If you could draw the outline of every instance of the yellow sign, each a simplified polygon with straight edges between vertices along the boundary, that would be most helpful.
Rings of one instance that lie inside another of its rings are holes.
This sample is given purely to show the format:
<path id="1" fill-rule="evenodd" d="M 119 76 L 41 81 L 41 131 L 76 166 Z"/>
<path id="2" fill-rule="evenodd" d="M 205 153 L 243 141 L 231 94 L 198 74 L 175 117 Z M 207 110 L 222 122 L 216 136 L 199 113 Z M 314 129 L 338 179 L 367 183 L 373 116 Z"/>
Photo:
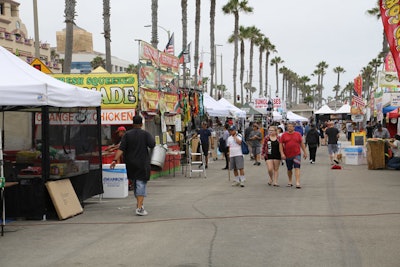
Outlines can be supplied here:
<path id="1" fill-rule="evenodd" d="M 136 109 L 138 102 L 138 83 L 136 74 L 130 74 L 122 73 L 118 74 L 98 73 L 92 74 L 52 74 L 53 77 L 64 82 L 88 89 L 98 91 L 102 93 L 102 100 L 101 109 Z"/>
<path id="2" fill-rule="evenodd" d="M 353 132 L 351 136 L 351 145 L 354 146 L 364 146 L 366 143 L 366 133 L 364 132 Z"/>
<path id="3" fill-rule="evenodd" d="M 39 70 L 40 71 L 41 71 L 47 74 L 52 74 L 52 72 L 42 61 L 37 58 L 35 58 L 31 63 L 30 65 Z"/>

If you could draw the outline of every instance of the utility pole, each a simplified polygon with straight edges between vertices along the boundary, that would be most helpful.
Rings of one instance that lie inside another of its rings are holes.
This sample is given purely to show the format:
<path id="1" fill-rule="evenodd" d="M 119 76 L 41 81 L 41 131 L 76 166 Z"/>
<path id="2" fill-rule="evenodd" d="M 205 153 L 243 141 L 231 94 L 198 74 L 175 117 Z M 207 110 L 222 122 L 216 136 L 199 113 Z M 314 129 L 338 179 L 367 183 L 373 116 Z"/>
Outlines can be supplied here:
<path id="1" fill-rule="evenodd" d="M 37 0 L 33 0 L 34 21 L 34 31 L 35 39 L 34 43 L 35 51 L 35 57 L 39 59 L 40 59 L 39 39 L 39 34 L 38 19 L 37 4 Z"/>

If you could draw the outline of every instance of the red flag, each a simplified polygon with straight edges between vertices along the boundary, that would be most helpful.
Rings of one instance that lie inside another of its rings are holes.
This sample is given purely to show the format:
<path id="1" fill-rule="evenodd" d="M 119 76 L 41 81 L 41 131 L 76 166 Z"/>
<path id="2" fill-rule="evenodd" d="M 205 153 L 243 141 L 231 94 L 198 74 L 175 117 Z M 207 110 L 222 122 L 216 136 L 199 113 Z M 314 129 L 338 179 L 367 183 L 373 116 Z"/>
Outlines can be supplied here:
<path id="1" fill-rule="evenodd" d="M 384 28 L 391 52 L 397 69 L 398 77 L 400 77 L 400 24 L 399 9 L 399 5 L 398 1 L 386 0 L 379 0 L 381 16 Z"/>

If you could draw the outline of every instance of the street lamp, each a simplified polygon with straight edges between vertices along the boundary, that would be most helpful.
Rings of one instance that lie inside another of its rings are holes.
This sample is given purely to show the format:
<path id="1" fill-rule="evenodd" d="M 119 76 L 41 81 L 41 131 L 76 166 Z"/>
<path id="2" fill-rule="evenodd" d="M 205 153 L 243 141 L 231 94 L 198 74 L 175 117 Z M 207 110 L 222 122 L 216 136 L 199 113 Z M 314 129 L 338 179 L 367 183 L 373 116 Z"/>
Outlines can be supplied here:
<path id="1" fill-rule="evenodd" d="M 160 28 L 166 32 L 168 36 L 168 42 L 170 39 L 170 31 L 163 27 L 159 25 L 156 26 L 159 28 Z M 143 27 L 152 27 L 152 25 L 146 25 Z"/>

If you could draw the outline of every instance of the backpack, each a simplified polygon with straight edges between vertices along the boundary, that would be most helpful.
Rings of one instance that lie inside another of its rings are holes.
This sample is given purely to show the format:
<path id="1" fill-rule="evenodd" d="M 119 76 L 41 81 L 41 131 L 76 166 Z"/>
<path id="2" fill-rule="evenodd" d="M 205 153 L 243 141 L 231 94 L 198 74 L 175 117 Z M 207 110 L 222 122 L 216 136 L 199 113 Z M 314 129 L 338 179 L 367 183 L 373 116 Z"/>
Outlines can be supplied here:
<path id="1" fill-rule="evenodd" d="M 242 150 L 242 154 L 245 155 L 249 154 L 249 149 L 247 144 L 241 135 L 239 135 L 242 139 L 241 146 Z"/>

